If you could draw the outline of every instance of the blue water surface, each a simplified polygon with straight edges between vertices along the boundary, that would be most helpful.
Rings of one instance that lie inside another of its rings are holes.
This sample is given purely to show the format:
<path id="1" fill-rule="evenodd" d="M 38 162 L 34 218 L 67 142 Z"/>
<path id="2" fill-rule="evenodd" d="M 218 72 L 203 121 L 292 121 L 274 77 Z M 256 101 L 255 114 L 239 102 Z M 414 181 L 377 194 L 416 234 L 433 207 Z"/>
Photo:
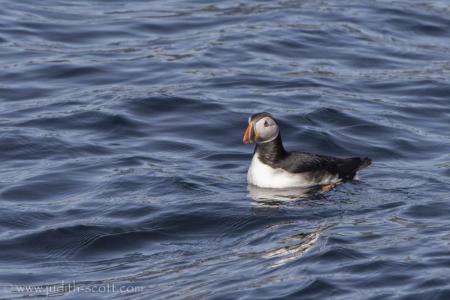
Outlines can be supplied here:
<path id="1" fill-rule="evenodd" d="M 121 1 L 3 0 L 0 7 L 0 204 L 0 299 L 55 296 L 66 299 L 450 299 L 450 3 L 446 1 L 330 1 L 204 1 Z M 267 110 L 278 118 L 286 148 L 342 157 L 369 156 L 375 162 L 354 181 L 340 186 L 328 193 L 301 194 L 297 191 L 274 191 L 248 187 L 245 175 L 254 149 L 241 141 L 250 114 Z"/>

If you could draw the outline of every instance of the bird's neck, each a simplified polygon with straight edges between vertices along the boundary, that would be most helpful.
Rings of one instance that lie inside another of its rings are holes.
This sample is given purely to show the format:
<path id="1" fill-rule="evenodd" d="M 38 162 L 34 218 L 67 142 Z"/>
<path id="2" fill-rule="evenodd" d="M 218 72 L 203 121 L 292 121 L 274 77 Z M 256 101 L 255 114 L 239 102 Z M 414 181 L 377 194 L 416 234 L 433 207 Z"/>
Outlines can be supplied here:
<path id="1" fill-rule="evenodd" d="M 280 133 L 274 140 L 269 142 L 256 144 L 255 151 L 258 155 L 258 158 L 264 163 L 272 166 L 276 164 L 285 157 L 287 153 L 283 146 Z"/>

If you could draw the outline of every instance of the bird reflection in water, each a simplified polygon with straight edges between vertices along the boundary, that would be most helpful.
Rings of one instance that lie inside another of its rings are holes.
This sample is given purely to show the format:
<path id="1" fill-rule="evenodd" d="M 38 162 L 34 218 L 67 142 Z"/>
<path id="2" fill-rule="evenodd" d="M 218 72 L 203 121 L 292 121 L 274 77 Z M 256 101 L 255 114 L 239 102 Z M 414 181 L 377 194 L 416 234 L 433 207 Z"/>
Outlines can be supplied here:
<path id="1" fill-rule="evenodd" d="M 248 185 L 249 196 L 254 200 L 254 204 L 259 208 L 278 208 L 285 205 L 306 206 L 313 206 L 317 205 L 317 200 L 327 200 L 325 194 L 321 191 L 321 187 L 303 188 L 277 189 L 260 188 L 253 185 Z M 293 260 L 300 258 L 317 244 L 324 228 L 317 228 L 307 232 L 297 233 L 284 238 L 276 242 L 276 246 L 266 250 L 261 253 L 262 257 L 270 260 L 270 267 L 273 268 L 279 267 Z"/>
<path id="2" fill-rule="evenodd" d="M 318 230 L 305 234 L 300 234 L 292 236 L 288 238 L 284 242 L 288 242 L 294 241 L 295 243 L 288 246 L 284 246 L 270 250 L 263 254 L 262 257 L 268 259 L 272 259 L 277 258 L 271 262 L 270 267 L 274 268 L 279 267 L 293 260 L 297 259 L 301 257 L 309 250 L 315 246 L 319 240 L 321 231 L 319 228 Z"/>
<path id="3" fill-rule="evenodd" d="M 278 189 L 262 188 L 252 185 L 248 185 L 249 196 L 255 201 L 257 205 L 264 206 L 278 206 L 286 203 L 295 201 L 300 200 L 323 200 L 327 198 L 321 192 L 321 187 L 300 188 Z"/>

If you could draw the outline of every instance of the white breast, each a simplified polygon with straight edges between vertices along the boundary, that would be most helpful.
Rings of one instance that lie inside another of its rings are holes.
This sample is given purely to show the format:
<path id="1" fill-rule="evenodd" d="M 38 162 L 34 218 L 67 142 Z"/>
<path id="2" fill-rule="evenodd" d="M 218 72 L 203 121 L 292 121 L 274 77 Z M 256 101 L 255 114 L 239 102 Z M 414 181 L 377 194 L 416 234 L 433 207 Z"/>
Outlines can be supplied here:
<path id="1" fill-rule="evenodd" d="M 310 187 L 315 185 L 328 184 L 340 181 L 337 175 L 326 173 L 321 177 L 319 181 L 314 181 L 315 176 L 309 176 L 310 174 L 306 172 L 302 173 L 290 173 L 280 168 L 273 168 L 261 162 L 258 157 L 258 153 L 255 153 L 247 174 L 247 179 L 248 183 L 265 188 L 281 188 L 304 187 Z"/>

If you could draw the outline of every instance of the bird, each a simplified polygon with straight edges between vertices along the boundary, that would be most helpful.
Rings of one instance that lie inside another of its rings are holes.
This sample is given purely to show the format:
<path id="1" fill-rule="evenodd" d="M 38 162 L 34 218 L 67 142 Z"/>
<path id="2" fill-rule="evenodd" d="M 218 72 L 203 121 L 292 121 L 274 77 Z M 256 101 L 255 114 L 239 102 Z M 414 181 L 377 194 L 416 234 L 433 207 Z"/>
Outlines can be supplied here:
<path id="1" fill-rule="evenodd" d="M 325 192 L 330 190 L 340 183 L 353 179 L 359 171 L 369 166 L 373 162 L 370 158 L 364 157 L 340 158 L 304 152 L 292 152 L 286 151 L 283 145 L 280 132 L 280 128 L 274 117 L 269 112 L 260 112 L 250 116 L 248 120 L 248 125 L 243 138 L 243 143 L 248 144 L 255 142 L 255 146 L 254 153 L 247 174 L 247 180 L 248 184 L 263 188 L 285 188 L 312 187 L 319 186 L 321 191 Z"/>

